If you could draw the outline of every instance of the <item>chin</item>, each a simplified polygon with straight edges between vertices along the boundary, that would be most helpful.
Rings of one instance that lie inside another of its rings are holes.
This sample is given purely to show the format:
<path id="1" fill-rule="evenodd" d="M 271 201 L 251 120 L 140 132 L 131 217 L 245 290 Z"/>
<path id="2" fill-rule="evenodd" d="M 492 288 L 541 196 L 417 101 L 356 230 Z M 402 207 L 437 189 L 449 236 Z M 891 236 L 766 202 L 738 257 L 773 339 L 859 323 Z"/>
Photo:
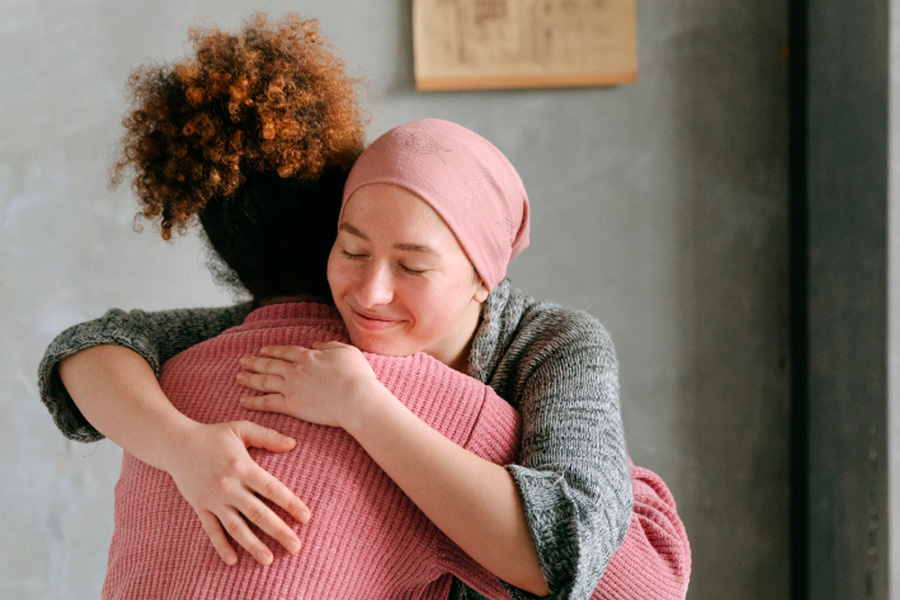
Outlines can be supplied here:
<path id="1" fill-rule="evenodd" d="M 354 336 L 351 335 L 351 343 L 362 351 L 381 355 L 401 357 L 415 354 L 415 351 L 411 351 L 399 344 L 391 343 L 390 341 L 374 339 L 366 335 Z"/>

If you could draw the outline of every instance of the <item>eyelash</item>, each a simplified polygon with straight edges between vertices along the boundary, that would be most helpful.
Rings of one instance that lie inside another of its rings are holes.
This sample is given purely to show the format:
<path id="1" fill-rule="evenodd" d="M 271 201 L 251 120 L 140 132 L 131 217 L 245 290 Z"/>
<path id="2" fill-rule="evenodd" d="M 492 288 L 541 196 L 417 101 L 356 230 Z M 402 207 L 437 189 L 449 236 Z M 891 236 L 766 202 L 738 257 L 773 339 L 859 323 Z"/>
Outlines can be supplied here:
<path id="1" fill-rule="evenodd" d="M 421 270 L 408 267 L 402 264 L 400 264 L 401 269 L 406 273 L 411 275 L 418 276 L 423 275 L 427 270 L 423 269 Z M 364 258 L 368 255 L 362 254 L 356 254 L 349 252 L 346 250 L 342 250 L 345 257 L 350 260 Z"/>

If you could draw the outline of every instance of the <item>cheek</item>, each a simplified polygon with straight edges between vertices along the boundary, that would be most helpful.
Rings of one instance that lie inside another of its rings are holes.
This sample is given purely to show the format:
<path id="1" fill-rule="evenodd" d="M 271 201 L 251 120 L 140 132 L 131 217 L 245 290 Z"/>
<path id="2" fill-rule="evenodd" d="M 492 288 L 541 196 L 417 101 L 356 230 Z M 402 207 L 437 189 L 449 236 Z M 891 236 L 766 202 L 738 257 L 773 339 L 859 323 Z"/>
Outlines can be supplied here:
<path id="1" fill-rule="evenodd" d="M 327 278 L 333 295 L 337 296 L 340 291 L 346 289 L 349 279 L 350 271 L 345 264 L 344 265 L 339 256 L 333 251 L 329 257 L 327 268 Z"/>
<path id="2" fill-rule="evenodd" d="M 418 315 L 425 329 L 441 332 L 450 329 L 461 316 L 470 299 L 462 290 L 440 286 L 435 287 L 425 286 L 416 293 L 406 294 L 407 304 L 414 304 Z"/>

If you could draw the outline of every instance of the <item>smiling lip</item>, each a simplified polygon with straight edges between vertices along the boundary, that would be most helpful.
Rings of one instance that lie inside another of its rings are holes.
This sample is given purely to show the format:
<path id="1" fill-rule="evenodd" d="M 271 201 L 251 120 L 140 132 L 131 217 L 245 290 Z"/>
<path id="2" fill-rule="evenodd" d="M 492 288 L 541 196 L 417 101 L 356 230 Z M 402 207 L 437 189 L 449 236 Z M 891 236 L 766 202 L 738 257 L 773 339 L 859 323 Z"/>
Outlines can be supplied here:
<path id="1" fill-rule="evenodd" d="M 387 329 L 398 325 L 402 321 L 391 319 L 387 319 L 370 315 L 360 312 L 355 309 L 351 308 L 353 322 L 361 328 L 375 331 Z"/>

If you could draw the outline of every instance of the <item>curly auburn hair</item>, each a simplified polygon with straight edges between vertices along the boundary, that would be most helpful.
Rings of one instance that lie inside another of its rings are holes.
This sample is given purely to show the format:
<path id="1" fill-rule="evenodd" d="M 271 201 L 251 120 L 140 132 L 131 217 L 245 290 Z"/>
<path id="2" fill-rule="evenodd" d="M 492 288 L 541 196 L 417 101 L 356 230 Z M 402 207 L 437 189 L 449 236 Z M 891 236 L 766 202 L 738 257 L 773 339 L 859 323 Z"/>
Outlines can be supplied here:
<path id="1" fill-rule="evenodd" d="M 195 54 L 170 66 L 146 66 L 135 69 L 128 82 L 133 109 L 123 122 L 125 130 L 120 157 L 112 169 L 112 183 L 119 184 L 127 170 L 133 172 L 132 185 L 139 199 L 144 219 L 158 221 L 163 239 L 170 240 L 172 229 L 183 233 L 213 199 L 231 197 L 252 175 L 276 174 L 285 180 L 313 180 L 327 168 L 339 167 L 347 171 L 363 148 L 364 128 L 359 115 L 352 80 L 345 75 L 343 62 L 327 50 L 316 20 L 304 20 L 292 13 L 270 26 L 262 13 L 248 19 L 239 34 L 229 34 L 212 27 L 192 28 L 189 35 Z"/>

